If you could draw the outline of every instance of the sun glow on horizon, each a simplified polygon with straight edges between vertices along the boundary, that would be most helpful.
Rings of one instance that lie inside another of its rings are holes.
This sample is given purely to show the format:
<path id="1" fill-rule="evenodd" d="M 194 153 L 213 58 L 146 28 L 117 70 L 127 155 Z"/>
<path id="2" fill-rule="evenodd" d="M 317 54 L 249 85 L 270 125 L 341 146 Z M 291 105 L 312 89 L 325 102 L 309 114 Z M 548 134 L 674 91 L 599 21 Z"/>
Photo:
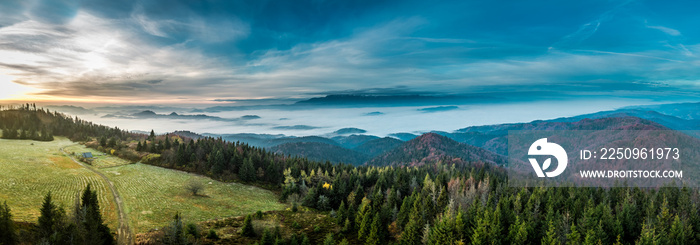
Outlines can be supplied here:
<path id="1" fill-rule="evenodd" d="M 16 78 L 12 76 L 7 74 L 6 70 L 0 70 L 0 84 L 2 84 L 0 87 L 0 100 L 23 100 L 30 99 L 31 96 L 27 94 L 37 91 L 36 89 L 23 85 L 13 82 Z"/>

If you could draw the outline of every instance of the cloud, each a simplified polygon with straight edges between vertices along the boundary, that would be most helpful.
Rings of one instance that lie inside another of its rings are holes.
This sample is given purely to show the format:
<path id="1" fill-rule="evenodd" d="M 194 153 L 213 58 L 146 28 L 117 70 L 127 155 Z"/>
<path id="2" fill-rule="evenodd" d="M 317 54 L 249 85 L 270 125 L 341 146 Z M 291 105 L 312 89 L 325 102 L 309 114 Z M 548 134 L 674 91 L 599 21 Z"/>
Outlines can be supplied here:
<path id="1" fill-rule="evenodd" d="M 166 30 L 162 29 L 172 29 L 173 25 L 177 24 L 176 22 L 167 20 L 163 21 L 156 21 L 152 20 L 146 16 L 141 5 L 137 5 L 131 15 L 132 19 L 143 28 L 144 31 L 151 35 L 162 37 L 169 37 Z"/>
<path id="2" fill-rule="evenodd" d="M 645 22 L 645 26 L 648 28 L 658 30 L 672 36 L 680 36 L 681 34 L 681 32 L 675 29 L 673 29 L 668 27 L 657 25 L 648 25 L 646 19 Z"/>
<path id="3" fill-rule="evenodd" d="M 306 125 L 295 125 L 291 126 L 280 126 L 272 127 L 272 129 L 281 130 L 309 130 L 321 128 L 322 127 L 318 127 Z"/>
<path id="4" fill-rule="evenodd" d="M 366 116 L 375 116 L 384 115 L 384 113 L 379 111 L 373 111 L 375 112 L 370 112 L 363 114 Z"/>
<path id="5" fill-rule="evenodd" d="M 563 14 L 557 11 L 539 11 L 537 16 L 525 15 L 519 5 L 483 3 L 483 8 L 469 4 L 441 3 L 429 9 L 417 2 L 325 3 L 299 2 L 308 12 L 258 2 L 247 4 L 213 3 L 209 6 L 202 6 L 185 1 L 124 3 L 129 7 L 117 7 L 108 2 L 65 3 L 57 2 L 56 16 L 38 17 L 42 11 L 28 2 L 0 2 L 0 69 L 5 80 L 37 89 L 31 96 L 38 99 L 120 101 L 139 101 L 147 103 L 223 103 L 240 105 L 285 104 L 318 95 L 339 94 L 394 95 L 419 94 L 464 94 L 501 92 L 520 85 L 524 88 L 545 85 L 565 89 L 570 84 L 585 86 L 601 81 L 638 82 L 652 83 L 664 81 L 672 88 L 685 89 L 684 81 L 697 80 L 697 43 L 693 42 L 698 34 L 665 14 L 651 17 L 643 7 L 648 3 L 615 2 L 565 3 L 528 2 L 524 9 L 583 9 L 581 14 Z M 640 24 L 646 19 L 663 25 Z"/>
<path id="6" fill-rule="evenodd" d="M 224 82 L 231 74 L 232 70 L 224 60 L 208 57 L 199 51 L 180 44 L 165 46 L 158 46 L 128 31 L 130 22 L 104 20 L 84 12 L 80 12 L 66 25 L 47 24 L 29 20 L 0 29 L 0 53 L 11 54 L 0 57 L 0 67 L 15 69 L 15 82 L 41 89 L 36 95 L 75 97 L 103 97 L 108 98 L 165 97 L 177 94 L 190 94 L 194 92 L 208 92 L 205 88 Z M 14 59 L 20 56 L 23 60 Z"/>
<path id="7" fill-rule="evenodd" d="M 433 107 L 421 108 L 417 110 L 423 112 L 428 113 L 437 112 L 453 110 L 460 108 L 457 106 L 439 106 L 437 107 Z"/>

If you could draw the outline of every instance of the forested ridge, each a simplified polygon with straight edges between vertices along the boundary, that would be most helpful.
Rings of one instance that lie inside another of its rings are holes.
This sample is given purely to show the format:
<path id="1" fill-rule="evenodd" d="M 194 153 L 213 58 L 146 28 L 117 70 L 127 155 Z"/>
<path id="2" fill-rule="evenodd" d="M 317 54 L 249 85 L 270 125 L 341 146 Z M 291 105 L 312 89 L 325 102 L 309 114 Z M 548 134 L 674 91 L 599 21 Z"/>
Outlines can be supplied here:
<path id="1" fill-rule="evenodd" d="M 552 188 L 540 187 L 518 188 L 508 187 L 508 179 L 503 168 L 493 164 L 491 159 L 482 160 L 475 158 L 446 161 L 446 157 L 436 158 L 422 165 L 408 166 L 393 163 L 389 166 L 358 166 L 311 161 L 304 158 L 283 156 L 239 142 L 228 142 L 218 138 L 189 139 L 172 135 L 134 134 L 115 128 L 97 125 L 61 114 L 28 106 L 0 111 L 0 127 L 27 130 L 28 125 L 56 136 L 65 136 L 95 148 L 137 161 L 200 174 L 224 181 L 238 181 L 266 187 L 281 192 L 280 201 L 312 208 L 333 218 L 338 229 L 330 231 L 326 238 L 300 239 L 295 235 L 250 233 L 244 226 L 242 236 L 252 236 L 262 244 L 346 243 L 359 244 L 382 244 L 386 243 L 409 244 L 698 244 L 700 240 L 699 194 L 697 189 L 683 188 L 586 188 L 566 187 Z M 199 241 L 206 243 L 225 243 L 225 241 L 201 237 Z M 431 144 L 441 144 L 429 135 Z M 4 223 L 0 221 L 0 235 L 3 230 Z M 409 162 L 415 159 L 396 157 Z"/>

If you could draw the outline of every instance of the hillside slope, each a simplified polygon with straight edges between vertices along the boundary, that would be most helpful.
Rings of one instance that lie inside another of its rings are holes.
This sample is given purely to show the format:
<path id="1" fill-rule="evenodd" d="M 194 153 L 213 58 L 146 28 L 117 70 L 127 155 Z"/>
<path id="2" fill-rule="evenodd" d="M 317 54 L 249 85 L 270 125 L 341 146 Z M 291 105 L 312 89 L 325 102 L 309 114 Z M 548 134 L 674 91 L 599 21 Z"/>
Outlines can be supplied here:
<path id="1" fill-rule="evenodd" d="M 471 162 L 476 161 L 497 164 L 504 164 L 507 160 L 499 155 L 481 148 L 457 142 L 444 136 L 433 133 L 427 133 L 405 143 L 397 148 L 376 157 L 368 161 L 367 164 L 380 166 L 393 165 L 400 165 L 417 166 L 441 161 L 454 162 Z"/>

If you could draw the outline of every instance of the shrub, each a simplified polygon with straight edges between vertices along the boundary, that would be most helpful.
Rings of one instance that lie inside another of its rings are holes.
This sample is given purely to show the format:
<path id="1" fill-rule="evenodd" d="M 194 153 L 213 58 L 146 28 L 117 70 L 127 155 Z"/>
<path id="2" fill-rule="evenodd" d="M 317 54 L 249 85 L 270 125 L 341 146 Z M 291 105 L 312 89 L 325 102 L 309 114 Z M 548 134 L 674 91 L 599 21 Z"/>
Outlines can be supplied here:
<path id="1" fill-rule="evenodd" d="M 218 240 L 219 238 L 219 237 L 214 229 L 210 229 L 206 237 L 208 239 L 214 240 Z"/>

